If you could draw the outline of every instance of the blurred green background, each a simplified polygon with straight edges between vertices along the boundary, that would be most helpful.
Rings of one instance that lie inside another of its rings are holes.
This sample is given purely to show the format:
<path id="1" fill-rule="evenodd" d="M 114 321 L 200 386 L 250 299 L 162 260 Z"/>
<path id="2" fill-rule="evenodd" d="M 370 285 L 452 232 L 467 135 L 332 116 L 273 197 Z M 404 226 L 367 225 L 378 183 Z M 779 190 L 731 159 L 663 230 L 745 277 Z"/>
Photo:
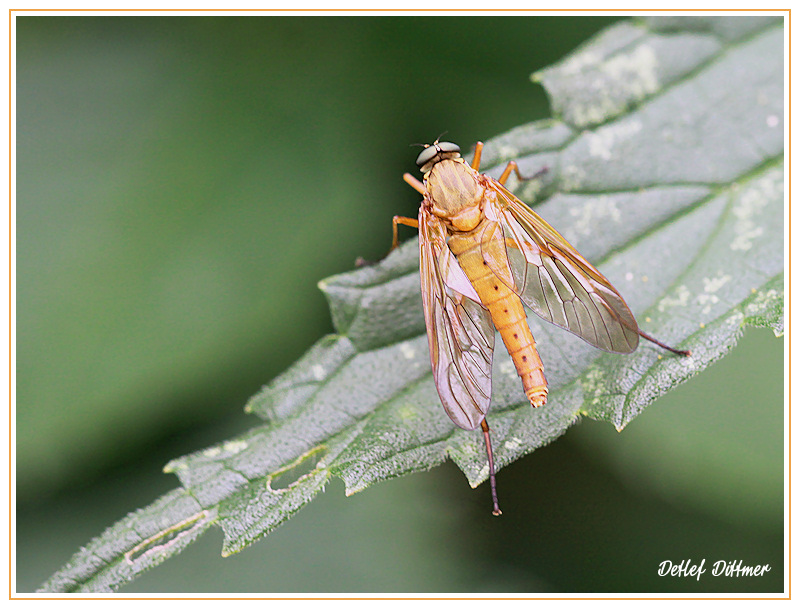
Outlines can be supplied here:
<path id="1" fill-rule="evenodd" d="M 178 484 L 159 470 L 169 459 L 226 439 L 258 422 L 241 411 L 247 399 L 333 328 L 317 280 L 352 268 L 355 257 L 380 258 L 390 243 L 392 214 L 415 215 L 420 197 L 400 180 L 418 152 L 408 144 L 430 141 L 444 131 L 463 147 L 550 114 L 543 90 L 529 81 L 530 73 L 554 62 L 615 19 L 584 17 L 104 17 L 18 17 L 17 40 L 17 592 L 32 591 L 102 529 Z M 471 490 L 453 463 L 345 498 L 338 480 L 287 524 L 238 556 L 221 559 L 221 533 L 214 529 L 188 550 L 124 588 L 123 592 L 776 592 L 783 589 L 783 342 L 768 331 L 750 329 L 730 356 L 653 406 L 619 435 L 611 426 L 586 420 L 557 442 L 504 469 L 498 474 L 504 517 L 491 518 L 487 488 Z M 659 562 L 685 559 L 770 564 L 771 572 L 761 578 L 659 578 Z"/>

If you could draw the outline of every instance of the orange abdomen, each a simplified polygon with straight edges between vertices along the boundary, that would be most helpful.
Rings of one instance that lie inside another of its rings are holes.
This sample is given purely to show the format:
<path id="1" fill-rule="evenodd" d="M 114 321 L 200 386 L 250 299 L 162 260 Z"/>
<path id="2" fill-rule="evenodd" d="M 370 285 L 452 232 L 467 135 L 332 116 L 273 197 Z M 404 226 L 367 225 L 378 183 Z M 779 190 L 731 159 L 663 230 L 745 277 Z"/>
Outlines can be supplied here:
<path id="1" fill-rule="evenodd" d="M 543 366 L 527 321 L 526 315 L 520 298 L 495 275 L 484 261 L 481 252 L 481 248 L 504 247 L 502 241 L 481 244 L 479 240 L 480 229 L 469 233 L 458 233 L 451 235 L 448 244 L 476 291 L 483 304 L 489 311 L 492 321 L 499 332 L 521 378 L 526 395 L 534 408 L 546 403 L 547 393 L 547 384 L 543 371 Z"/>

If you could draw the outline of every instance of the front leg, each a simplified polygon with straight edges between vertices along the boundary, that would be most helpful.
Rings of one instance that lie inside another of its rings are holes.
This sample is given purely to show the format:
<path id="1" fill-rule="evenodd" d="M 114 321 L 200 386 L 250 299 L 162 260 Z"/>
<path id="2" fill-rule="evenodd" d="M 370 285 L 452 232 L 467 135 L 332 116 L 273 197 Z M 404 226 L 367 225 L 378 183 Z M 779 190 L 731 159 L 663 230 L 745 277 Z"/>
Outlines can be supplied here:
<path id="1" fill-rule="evenodd" d="M 409 173 L 404 173 L 403 177 L 404 181 L 417 191 L 424 196 L 428 194 L 423 183 Z"/>

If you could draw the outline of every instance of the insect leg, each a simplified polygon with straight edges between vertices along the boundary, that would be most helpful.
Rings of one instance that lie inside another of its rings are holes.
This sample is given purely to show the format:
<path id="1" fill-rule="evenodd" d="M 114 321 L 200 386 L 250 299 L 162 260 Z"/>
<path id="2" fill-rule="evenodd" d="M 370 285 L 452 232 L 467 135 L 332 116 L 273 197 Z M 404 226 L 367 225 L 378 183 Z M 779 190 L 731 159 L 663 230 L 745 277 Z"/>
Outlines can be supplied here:
<path id="1" fill-rule="evenodd" d="M 506 181 L 510 175 L 512 171 L 516 174 L 517 178 L 521 181 L 529 180 L 538 177 L 547 171 L 546 168 L 542 169 L 533 176 L 527 177 L 522 176 L 515 161 L 510 161 L 506 167 L 506 168 L 498 180 L 499 183 L 504 185 Z"/>
<path id="2" fill-rule="evenodd" d="M 475 145 L 473 160 L 471 166 L 475 171 L 479 170 L 482 152 L 483 142 L 478 141 Z"/>
<path id="3" fill-rule="evenodd" d="M 392 247 L 390 251 L 394 250 L 398 245 L 398 224 L 409 226 L 418 229 L 418 220 L 410 218 L 399 216 L 394 216 L 392 221 L 393 225 L 393 238 Z"/>
<path id="4" fill-rule="evenodd" d="M 399 245 L 398 231 L 398 224 L 401 224 L 415 228 L 418 228 L 418 220 L 400 216 L 394 216 L 392 221 L 393 229 L 393 236 L 392 247 L 386 255 L 387 256 Z M 375 262 L 366 260 L 362 257 L 358 257 L 355 262 L 356 268 L 361 268 L 371 266 L 375 264 Z"/>
<path id="5" fill-rule="evenodd" d="M 424 196 L 427 192 L 422 182 L 418 180 L 409 173 L 405 173 L 403 176 L 403 180 Z"/>
<path id="6" fill-rule="evenodd" d="M 532 176 L 526 177 L 521 174 L 515 161 L 510 161 L 506 167 L 506 168 L 498 180 L 500 184 L 504 185 L 513 170 L 517 177 L 520 181 L 525 181 L 537 178 L 548 172 L 547 167 L 544 167 L 538 171 Z"/>
<path id="7" fill-rule="evenodd" d="M 688 356 L 692 355 L 690 350 L 679 350 L 675 348 L 669 346 L 650 336 L 639 329 L 638 333 L 640 336 L 662 348 L 671 352 L 678 355 Z"/>
<path id="8" fill-rule="evenodd" d="M 490 484 L 493 506 L 492 514 L 498 516 L 502 514 L 501 510 L 500 510 L 497 497 L 495 473 L 494 467 L 493 454 L 489 432 L 489 426 L 485 419 L 481 421 L 481 429 L 483 430 L 487 453 L 488 457 L 489 469 Z"/>

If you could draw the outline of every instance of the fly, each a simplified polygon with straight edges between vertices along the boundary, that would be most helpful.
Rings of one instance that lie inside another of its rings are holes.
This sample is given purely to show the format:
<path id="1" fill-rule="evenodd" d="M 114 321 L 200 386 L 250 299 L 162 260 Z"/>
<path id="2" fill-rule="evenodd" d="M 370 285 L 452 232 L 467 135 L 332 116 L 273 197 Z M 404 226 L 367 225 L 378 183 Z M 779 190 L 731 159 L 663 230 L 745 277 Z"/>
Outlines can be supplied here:
<path id="1" fill-rule="evenodd" d="M 535 408 L 546 404 L 548 388 L 541 359 L 526 318 L 523 304 L 547 321 L 568 330 L 598 348 L 615 353 L 630 353 L 637 348 L 640 336 L 678 355 L 691 354 L 668 346 L 642 332 L 624 299 L 605 277 L 544 220 L 503 186 L 513 171 L 521 179 L 516 163 L 511 160 L 498 180 L 479 172 L 483 142 L 477 142 L 471 166 L 461 156 L 457 144 L 437 141 L 422 150 L 416 162 L 424 176 L 422 182 L 407 173 L 402 178 L 424 197 L 417 218 L 393 217 L 393 249 L 398 243 L 398 224 L 419 229 L 421 289 L 434 381 L 446 413 L 458 427 L 469 430 L 481 427 L 485 439 L 494 515 L 500 515 L 490 434 L 486 416 L 490 406 L 492 360 L 496 329 L 512 359 L 530 404 Z"/>

